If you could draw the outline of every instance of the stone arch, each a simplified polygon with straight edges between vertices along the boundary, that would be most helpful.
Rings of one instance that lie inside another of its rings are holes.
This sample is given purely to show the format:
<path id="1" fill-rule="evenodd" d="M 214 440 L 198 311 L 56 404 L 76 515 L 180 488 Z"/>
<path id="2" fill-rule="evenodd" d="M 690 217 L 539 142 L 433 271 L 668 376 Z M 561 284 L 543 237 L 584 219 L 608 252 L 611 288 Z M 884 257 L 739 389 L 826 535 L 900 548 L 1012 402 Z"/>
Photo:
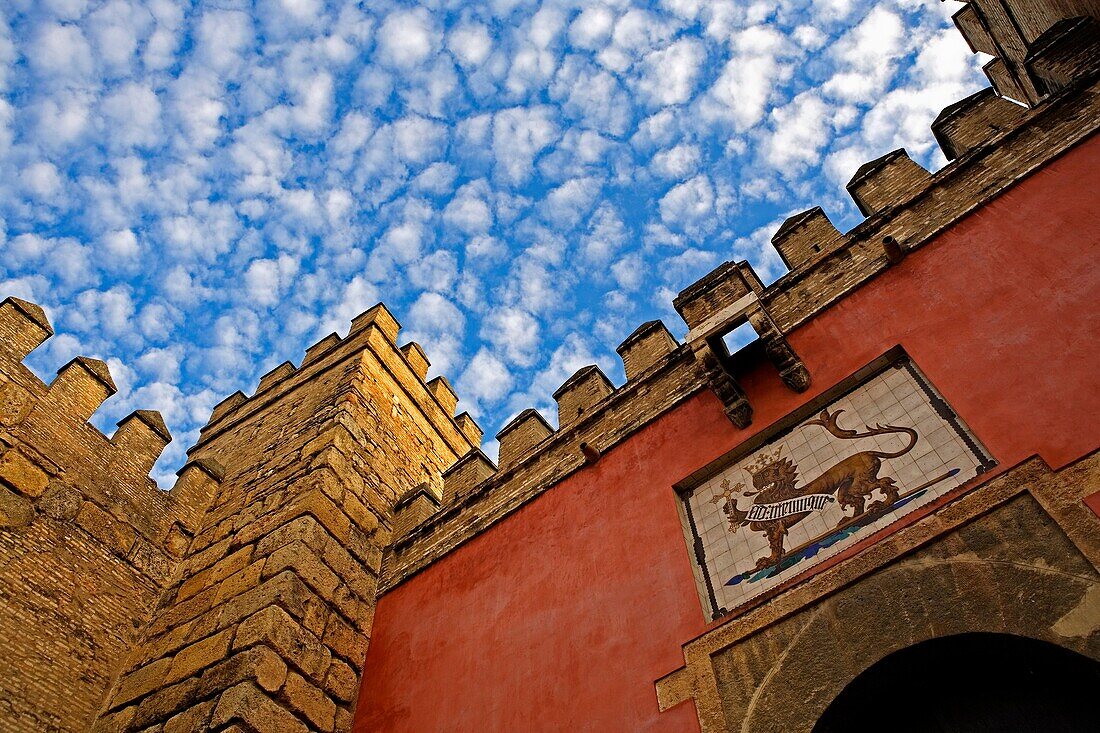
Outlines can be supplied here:
<path id="1" fill-rule="evenodd" d="M 864 733 L 888 728 L 895 733 L 922 733 L 935 730 L 971 733 L 1001 730 L 1028 730 L 1071 733 L 1100 731 L 1100 708 L 1095 703 L 1095 691 L 1100 688 L 1100 663 L 1062 646 L 1021 636 L 983 632 L 939 637 L 893 652 L 860 674 L 832 701 L 813 729 L 813 733 Z"/>
<path id="2" fill-rule="evenodd" d="M 1072 570 L 1056 569 L 1040 559 L 1032 563 L 1010 559 L 983 559 L 965 554 L 952 557 L 910 560 L 870 576 L 822 601 L 809 615 L 757 687 L 736 730 L 756 732 L 775 731 L 810 731 L 830 703 L 861 673 L 893 652 L 935 638 L 977 632 L 1003 633 L 1045 641 L 1100 660 L 1100 623 L 1067 635 L 1065 625 L 1058 624 L 1100 586 L 1094 571 L 1083 561 Z"/>

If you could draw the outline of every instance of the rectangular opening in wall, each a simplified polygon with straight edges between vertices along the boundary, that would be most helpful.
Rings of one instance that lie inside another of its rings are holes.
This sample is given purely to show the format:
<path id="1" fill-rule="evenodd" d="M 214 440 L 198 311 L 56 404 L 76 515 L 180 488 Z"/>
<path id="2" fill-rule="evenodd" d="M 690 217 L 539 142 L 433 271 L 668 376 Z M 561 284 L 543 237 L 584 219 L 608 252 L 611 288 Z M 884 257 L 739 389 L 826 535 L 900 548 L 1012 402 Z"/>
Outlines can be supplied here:
<path id="1" fill-rule="evenodd" d="M 729 354 L 733 355 L 758 339 L 758 334 L 749 322 L 746 321 L 722 336 L 722 340 Z"/>

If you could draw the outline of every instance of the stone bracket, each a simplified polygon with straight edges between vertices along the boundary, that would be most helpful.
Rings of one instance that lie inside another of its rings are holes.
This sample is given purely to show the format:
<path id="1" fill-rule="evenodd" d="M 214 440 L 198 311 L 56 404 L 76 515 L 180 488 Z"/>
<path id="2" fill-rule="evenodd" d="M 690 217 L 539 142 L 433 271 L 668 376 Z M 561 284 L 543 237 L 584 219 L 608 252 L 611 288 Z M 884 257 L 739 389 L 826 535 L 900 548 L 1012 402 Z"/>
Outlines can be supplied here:
<path id="1" fill-rule="evenodd" d="M 742 429 L 751 424 L 753 410 L 743 389 L 728 368 L 729 354 L 721 338 L 746 322 L 752 326 L 761 342 L 766 356 L 779 372 L 781 378 L 790 389 L 800 393 L 809 387 L 811 380 L 808 370 L 754 292 L 749 292 L 723 308 L 713 313 L 692 327 L 688 335 L 688 343 L 701 367 L 708 385 L 722 401 L 725 412 L 733 424 Z"/>
<path id="2" fill-rule="evenodd" d="M 704 377 L 708 385 L 721 401 L 726 415 L 735 426 L 744 429 L 751 425 L 753 409 L 742 387 L 726 368 L 721 357 L 715 352 L 710 342 L 704 340 L 693 345 L 693 354 L 701 366 Z"/>
<path id="3" fill-rule="evenodd" d="M 767 357 L 779 372 L 781 378 L 788 387 L 798 393 L 804 392 L 810 385 L 811 379 L 808 369 L 788 341 L 785 336 L 764 308 L 761 306 L 747 314 L 748 319 L 763 344 Z"/>

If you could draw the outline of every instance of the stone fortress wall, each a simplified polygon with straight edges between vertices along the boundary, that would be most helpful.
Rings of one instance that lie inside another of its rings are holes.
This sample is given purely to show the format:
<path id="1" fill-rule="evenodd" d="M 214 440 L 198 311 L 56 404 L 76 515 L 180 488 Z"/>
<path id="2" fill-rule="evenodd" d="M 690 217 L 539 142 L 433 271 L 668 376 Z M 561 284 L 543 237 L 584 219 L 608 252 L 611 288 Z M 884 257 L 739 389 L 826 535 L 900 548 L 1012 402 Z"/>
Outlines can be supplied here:
<path id="1" fill-rule="evenodd" d="M 53 332 L 40 307 L 11 297 L 0 306 L 0 622 L 0 731 L 351 731 L 378 598 L 436 563 L 703 393 L 714 393 L 735 429 L 754 424 L 754 397 L 720 338 L 747 321 L 761 338 L 752 355 L 772 367 L 793 398 L 811 388 L 814 376 L 787 336 L 883 275 L 942 233 L 1093 136 L 1100 123 L 1100 38 L 1095 0 L 973 0 L 955 19 L 974 49 L 995 56 L 985 68 L 994 86 L 945 109 L 932 129 L 951 164 L 932 175 L 898 149 L 861 167 L 847 187 L 866 220 L 843 234 L 818 207 L 788 218 L 772 240 L 791 272 L 765 288 L 746 262 L 727 263 L 681 293 L 674 304 L 691 331 L 681 345 L 658 320 L 642 325 L 618 347 L 628 381 L 616 388 L 596 366 L 585 367 L 554 392 L 559 412 L 556 430 L 533 410 L 524 411 L 499 431 L 499 466 L 480 452 L 481 430 L 466 412 L 455 416 L 457 397 L 443 376 L 427 381 L 428 358 L 418 344 L 397 345 L 399 323 L 382 304 L 354 319 L 348 337 L 329 336 L 308 349 L 299 367 L 287 362 L 263 377 L 251 398 L 237 392 L 216 407 L 171 492 L 159 491 L 147 473 L 171 437 L 157 412 L 136 411 L 108 438 L 87 421 L 114 389 L 106 363 L 79 356 L 44 385 L 21 361 Z M 662 709 L 695 698 L 703 730 L 721 730 L 738 715 L 732 696 L 760 686 L 732 662 L 731 639 L 705 636 L 684 648 L 688 664 L 657 684 Z M 1046 495 L 1072 543 L 1096 566 L 1096 521 L 1062 479 Z M 1083 452 L 1073 443 L 1058 457 L 1069 463 Z M 704 670 L 693 655 L 716 661 Z"/>

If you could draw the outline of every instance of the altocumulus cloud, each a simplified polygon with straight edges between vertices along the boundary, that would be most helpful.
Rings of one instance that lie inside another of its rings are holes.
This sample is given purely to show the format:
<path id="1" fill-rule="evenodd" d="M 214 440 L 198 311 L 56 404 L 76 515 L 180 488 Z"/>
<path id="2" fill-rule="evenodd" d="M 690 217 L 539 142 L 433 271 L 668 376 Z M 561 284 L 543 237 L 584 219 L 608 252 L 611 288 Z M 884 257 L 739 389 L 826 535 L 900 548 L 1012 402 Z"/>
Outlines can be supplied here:
<path id="1" fill-rule="evenodd" d="M 452 376 L 489 435 L 520 408 L 537 406 L 553 419 L 551 392 L 577 368 L 593 361 L 621 380 L 614 346 L 641 321 L 658 316 L 682 332 L 669 297 L 724 259 L 748 257 L 767 280 L 783 272 L 766 240 L 782 216 L 820 202 L 842 227 L 858 220 L 840 187 L 860 163 L 902 145 L 927 167 L 942 165 L 927 126 L 941 108 L 981 86 L 977 63 L 948 22 L 958 3 L 929 0 L 743 0 L 426 2 L 273 0 L 180 3 L 167 0 L 8 0 L 0 9 L 0 292 L 35 300 L 47 307 L 59 334 L 29 361 L 44 376 L 78 352 L 109 359 L 121 390 L 95 417 L 104 429 L 134 408 L 162 409 L 177 439 L 155 471 L 166 482 L 218 398 L 236 389 L 250 390 L 259 376 L 383 298 L 427 349 L 434 371 Z"/>

